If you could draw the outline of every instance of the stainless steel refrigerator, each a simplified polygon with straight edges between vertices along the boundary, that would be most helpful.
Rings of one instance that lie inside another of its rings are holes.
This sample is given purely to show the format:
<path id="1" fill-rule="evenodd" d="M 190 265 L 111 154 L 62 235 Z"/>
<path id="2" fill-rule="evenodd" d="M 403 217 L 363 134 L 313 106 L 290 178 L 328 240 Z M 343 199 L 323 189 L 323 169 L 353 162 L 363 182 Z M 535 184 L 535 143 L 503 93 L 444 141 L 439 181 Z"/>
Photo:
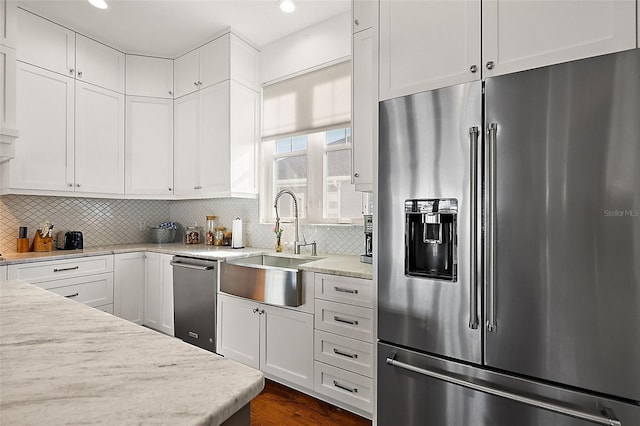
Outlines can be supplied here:
<path id="1" fill-rule="evenodd" d="M 389 100 L 380 104 L 379 164 L 378 349 L 377 409 L 379 425 L 524 426 L 615 424 L 640 426 L 640 49 L 581 60 Z"/>

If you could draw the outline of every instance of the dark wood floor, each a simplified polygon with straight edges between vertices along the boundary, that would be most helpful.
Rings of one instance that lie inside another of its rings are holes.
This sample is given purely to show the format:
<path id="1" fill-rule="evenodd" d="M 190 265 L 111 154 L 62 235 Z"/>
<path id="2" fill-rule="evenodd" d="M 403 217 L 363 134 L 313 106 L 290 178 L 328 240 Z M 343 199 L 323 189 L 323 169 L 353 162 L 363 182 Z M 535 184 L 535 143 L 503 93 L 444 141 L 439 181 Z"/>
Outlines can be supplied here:
<path id="1" fill-rule="evenodd" d="M 371 426 L 371 421 L 279 384 L 269 380 L 265 380 L 265 388 L 251 403 L 251 426 L 294 426 L 298 425 L 331 426 L 337 425 L 342 426 Z"/>

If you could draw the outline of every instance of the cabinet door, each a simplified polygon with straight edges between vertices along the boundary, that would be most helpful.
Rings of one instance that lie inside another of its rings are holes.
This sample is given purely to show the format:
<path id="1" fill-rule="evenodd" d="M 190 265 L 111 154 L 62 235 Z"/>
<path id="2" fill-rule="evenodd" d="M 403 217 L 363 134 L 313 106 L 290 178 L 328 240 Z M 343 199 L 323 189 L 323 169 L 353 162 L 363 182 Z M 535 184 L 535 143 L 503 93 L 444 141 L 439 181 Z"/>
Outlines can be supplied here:
<path id="1" fill-rule="evenodd" d="M 173 100 L 156 98 L 126 96 L 125 173 L 125 195 L 157 195 L 168 196 L 173 194 Z"/>
<path id="2" fill-rule="evenodd" d="M 114 255 L 115 260 L 114 265 L 114 298 L 113 303 L 114 315 L 128 320 L 138 324 L 143 324 L 144 318 L 144 295 L 145 273 L 145 252 L 138 252 L 136 253 L 118 254 Z"/>
<path id="3" fill-rule="evenodd" d="M 1 72 L 0 79 L 0 102 L 2 106 L 0 109 L 0 133 L 4 133 L 5 129 L 16 129 L 16 54 L 14 49 L 0 45 L 0 68 Z"/>
<path id="4" fill-rule="evenodd" d="M 62 74 L 75 77 L 75 33 L 63 27 L 18 8 L 18 25 L 17 56 L 18 60 Z"/>
<path id="5" fill-rule="evenodd" d="M 221 170 L 229 174 L 229 190 L 236 194 L 258 194 L 258 165 L 257 161 L 258 157 L 260 124 L 260 94 L 236 82 L 231 79 L 229 104 L 231 113 L 228 145 L 229 149 L 229 167 Z"/>
<path id="6" fill-rule="evenodd" d="M 225 80 L 229 78 L 230 65 L 229 58 L 229 39 L 230 35 L 226 34 L 206 44 L 199 49 L 199 80 L 201 83 L 198 88 L 202 89 Z"/>
<path id="7" fill-rule="evenodd" d="M 4 281 L 7 280 L 7 267 L 5 264 L 4 266 L 0 266 L 0 281 Z"/>
<path id="8" fill-rule="evenodd" d="M 377 42 L 375 28 L 370 28 L 353 35 L 352 64 L 353 69 L 352 90 L 352 147 L 353 181 L 358 191 L 373 191 L 373 152 L 378 140 L 378 107 L 377 84 Z"/>
<path id="9" fill-rule="evenodd" d="M 89 84 L 76 81 L 76 112 L 75 175 L 76 192 L 85 192 L 111 194 L 124 194 L 124 95 Z"/>
<path id="10" fill-rule="evenodd" d="M 377 26 L 377 22 L 379 2 L 376 0 L 352 0 L 352 10 L 353 14 L 352 27 L 353 33 L 359 32 L 372 27 Z"/>
<path id="11" fill-rule="evenodd" d="M 133 55 L 126 55 L 126 95 L 141 96 L 164 98 L 173 98 L 173 60 L 161 58 Z"/>
<path id="12" fill-rule="evenodd" d="M 229 80 L 206 88 L 200 91 L 200 130 L 199 159 L 201 163 L 200 172 L 201 192 L 208 195 L 215 195 L 229 191 L 229 108 Z"/>
<path id="13" fill-rule="evenodd" d="M 0 0 L 0 16 L 4 16 L 4 19 L 0 19 L 0 45 L 10 47 L 15 49 L 16 43 L 17 25 L 16 27 L 17 20 L 16 16 L 17 12 L 16 2 L 12 0 Z"/>
<path id="14" fill-rule="evenodd" d="M 379 97 L 383 100 L 456 84 L 480 79 L 480 1 L 452 1 L 444 0 L 434 1 L 380 0 L 380 34 Z"/>
<path id="15" fill-rule="evenodd" d="M 313 346 L 314 342 L 313 329 L 313 315 L 296 311 L 264 305 L 260 305 L 261 315 L 260 333 L 261 337 L 260 366 L 261 370 L 265 372 L 310 389 L 313 389 Z"/>
<path id="16" fill-rule="evenodd" d="M 74 169 L 74 79 L 40 68 L 18 62 L 17 67 L 17 125 L 20 130 L 19 143 L 15 143 L 15 158 L 10 161 L 10 187 L 23 189 L 73 191 Z"/>
<path id="17" fill-rule="evenodd" d="M 146 265 L 145 272 L 146 276 L 145 285 L 145 294 L 144 325 L 169 335 L 174 335 L 173 316 L 173 281 L 172 268 L 169 262 L 173 256 L 156 253 L 147 252 L 146 257 Z"/>
<path id="18" fill-rule="evenodd" d="M 76 64 L 77 70 L 76 77 L 81 80 L 120 93 L 124 93 L 125 85 L 125 55 L 117 50 L 78 34 L 76 36 Z"/>
<path id="19" fill-rule="evenodd" d="M 257 303 L 246 300 L 228 296 L 218 293 L 217 336 L 217 353 L 257 369 L 260 365 L 260 316 Z"/>
<path id="20" fill-rule="evenodd" d="M 199 50 L 196 49 L 174 60 L 174 88 L 175 98 L 178 98 L 190 93 L 197 91 L 199 88 L 198 82 L 200 78 L 199 60 Z"/>
<path id="21" fill-rule="evenodd" d="M 554 0 L 550 1 L 530 1 L 491 0 L 483 2 L 482 20 L 483 36 L 483 76 L 488 77 L 629 49 L 636 48 L 636 2 L 627 0 L 575 1 Z"/>
<path id="22" fill-rule="evenodd" d="M 220 157 L 214 157 L 207 159 L 201 159 L 199 150 L 200 128 L 200 98 L 199 93 L 194 93 L 175 100 L 174 105 L 174 195 L 191 195 L 195 194 L 199 191 L 200 183 L 200 161 L 207 161 L 212 162 Z"/>

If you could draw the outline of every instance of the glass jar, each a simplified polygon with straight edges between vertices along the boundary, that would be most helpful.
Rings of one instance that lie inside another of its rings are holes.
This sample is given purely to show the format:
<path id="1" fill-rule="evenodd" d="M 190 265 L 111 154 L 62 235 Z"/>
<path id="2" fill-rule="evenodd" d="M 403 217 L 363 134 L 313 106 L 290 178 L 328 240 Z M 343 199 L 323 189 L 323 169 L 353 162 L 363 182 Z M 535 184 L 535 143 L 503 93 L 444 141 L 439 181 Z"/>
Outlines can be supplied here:
<path id="1" fill-rule="evenodd" d="M 214 245 L 214 240 L 215 232 L 216 224 L 217 226 L 216 216 L 212 215 L 208 215 L 207 217 L 206 215 L 206 237 L 205 239 L 206 245 Z"/>
<path id="2" fill-rule="evenodd" d="M 224 241 L 224 231 L 227 229 L 224 227 L 215 227 L 215 231 L 214 235 L 213 244 L 216 246 L 222 246 Z"/>
<path id="3" fill-rule="evenodd" d="M 201 242 L 202 229 L 195 223 L 191 226 L 188 226 L 185 228 L 184 243 L 189 245 L 194 244 L 200 244 Z"/>

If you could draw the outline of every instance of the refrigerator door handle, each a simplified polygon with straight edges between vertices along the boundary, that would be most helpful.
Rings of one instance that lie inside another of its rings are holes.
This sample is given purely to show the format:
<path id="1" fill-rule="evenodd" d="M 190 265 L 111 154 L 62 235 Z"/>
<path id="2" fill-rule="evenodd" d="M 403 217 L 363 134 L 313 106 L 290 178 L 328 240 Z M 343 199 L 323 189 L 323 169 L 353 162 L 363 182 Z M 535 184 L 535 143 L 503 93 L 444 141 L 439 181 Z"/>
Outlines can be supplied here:
<path id="1" fill-rule="evenodd" d="M 460 379 L 449 375 L 418 367 L 398 361 L 392 358 L 386 358 L 386 363 L 393 366 L 449 383 L 496 396 L 504 398 L 572 417 L 602 425 L 615 426 L 622 426 L 622 424 L 616 417 L 610 408 L 601 408 L 603 416 L 596 415 L 557 404 L 528 397 L 515 393 Z"/>
<path id="2" fill-rule="evenodd" d="M 479 131 L 478 127 L 469 127 L 470 147 L 470 203 L 471 207 L 470 224 L 471 233 L 470 256 L 470 289 L 469 312 L 469 329 L 477 329 L 479 325 L 477 303 L 477 289 L 478 285 L 477 280 L 477 241 L 478 195 L 477 172 L 478 174 L 478 143 Z"/>
<path id="3" fill-rule="evenodd" d="M 485 199 L 485 209 L 487 217 L 486 225 L 486 234 L 485 277 L 487 288 L 487 328 L 489 332 L 496 332 L 497 327 L 496 310 L 495 271 L 496 261 L 495 257 L 496 237 L 496 155 L 497 131 L 497 123 L 490 123 L 487 131 L 488 137 L 488 141 L 485 154 L 486 186 L 487 193 Z"/>

